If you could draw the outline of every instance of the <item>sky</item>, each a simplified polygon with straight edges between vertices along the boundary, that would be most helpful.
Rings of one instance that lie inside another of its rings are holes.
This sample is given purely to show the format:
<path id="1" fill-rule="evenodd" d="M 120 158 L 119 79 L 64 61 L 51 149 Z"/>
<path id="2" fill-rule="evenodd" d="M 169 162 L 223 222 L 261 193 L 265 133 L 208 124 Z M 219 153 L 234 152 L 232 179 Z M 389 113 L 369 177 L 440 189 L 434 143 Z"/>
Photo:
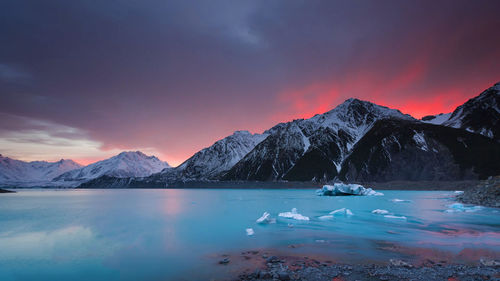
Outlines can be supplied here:
<path id="1" fill-rule="evenodd" d="M 67 0 L 0 0 L 0 154 L 23 160 L 53 160 L 72 158 L 83 165 L 106 158 L 125 150 L 138 150 L 157 156 L 175 167 L 201 149 L 238 130 L 260 133 L 278 123 L 326 112 L 350 97 L 354 97 L 398 109 L 415 117 L 450 111 L 500 80 L 500 1 L 423 0 L 339 1 L 253 1 Z"/>

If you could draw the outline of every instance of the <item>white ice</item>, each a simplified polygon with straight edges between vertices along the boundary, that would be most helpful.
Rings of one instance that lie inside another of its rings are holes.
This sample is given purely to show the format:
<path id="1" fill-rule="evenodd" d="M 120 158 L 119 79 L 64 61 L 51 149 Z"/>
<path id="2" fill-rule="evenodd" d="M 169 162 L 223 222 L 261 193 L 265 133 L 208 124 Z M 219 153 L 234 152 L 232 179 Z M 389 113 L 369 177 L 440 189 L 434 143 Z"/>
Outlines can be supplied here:
<path id="1" fill-rule="evenodd" d="M 282 217 L 289 218 L 297 220 L 302 220 L 309 221 L 309 217 L 305 216 L 302 215 L 298 213 L 296 208 L 293 208 L 291 212 L 287 212 L 279 213 L 279 216 Z"/>
<path id="2" fill-rule="evenodd" d="M 249 237 L 250 236 L 254 235 L 254 230 L 252 228 L 248 228 L 246 229 L 246 233 Z"/>
<path id="3" fill-rule="evenodd" d="M 449 213 L 462 212 L 475 212 L 483 209 L 483 207 L 479 206 L 464 206 L 463 204 L 459 203 L 453 203 L 455 204 L 448 205 L 449 210 L 445 210 L 445 212 Z"/>
<path id="4" fill-rule="evenodd" d="M 334 218 L 333 215 L 326 215 L 318 217 L 319 220 L 332 220 Z"/>
<path id="5" fill-rule="evenodd" d="M 393 199 L 390 201 L 395 202 L 403 202 L 407 203 L 411 202 L 411 200 L 407 200 L 399 199 L 395 198 L 397 199 Z"/>
<path id="6" fill-rule="evenodd" d="M 385 194 L 377 192 L 370 188 L 366 188 L 360 185 L 356 184 L 350 184 L 336 183 L 333 185 L 324 185 L 323 188 L 316 191 L 317 195 L 322 196 L 343 196 L 348 195 L 369 196 L 381 196 Z"/>
<path id="7" fill-rule="evenodd" d="M 404 216 L 387 215 L 386 215 L 384 215 L 385 218 L 396 219 L 406 220 L 408 219 Z"/>
<path id="8" fill-rule="evenodd" d="M 376 209 L 371 212 L 374 214 L 386 215 L 389 214 L 389 211 L 381 209 Z"/>
<path id="9" fill-rule="evenodd" d="M 341 209 L 335 210 L 329 213 L 330 215 L 339 216 L 339 215 L 350 216 L 354 215 L 351 211 L 350 209 L 342 208 Z"/>
<path id="10" fill-rule="evenodd" d="M 268 212 L 264 212 L 262 216 L 258 219 L 257 218 L 256 222 L 262 224 L 271 223 L 275 223 L 276 221 L 275 219 L 271 218 L 269 213 Z"/>

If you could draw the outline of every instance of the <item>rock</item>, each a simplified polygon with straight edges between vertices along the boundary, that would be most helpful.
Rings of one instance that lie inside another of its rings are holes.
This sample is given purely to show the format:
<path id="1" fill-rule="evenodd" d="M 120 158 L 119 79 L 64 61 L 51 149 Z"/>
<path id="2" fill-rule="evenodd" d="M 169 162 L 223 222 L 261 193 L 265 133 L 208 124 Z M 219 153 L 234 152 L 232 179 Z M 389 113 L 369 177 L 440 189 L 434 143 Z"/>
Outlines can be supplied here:
<path id="1" fill-rule="evenodd" d="M 226 258 L 223 259 L 219 261 L 219 264 L 228 264 L 230 261 L 230 259 L 226 257 Z"/>
<path id="2" fill-rule="evenodd" d="M 266 271 L 260 271 L 258 277 L 258 278 L 263 279 L 270 279 L 272 277 L 271 273 L 270 273 Z"/>
<path id="3" fill-rule="evenodd" d="M 268 258 L 267 257 L 266 262 L 271 263 L 277 263 L 281 260 L 277 259 L 279 258 L 275 256 L 272 256 Z"/>
<path id="4" fill-rule="evenodd" d="M 484 266 L 491 267 L 498 267 L 500 266 L 500 262 L 492 259 L 485 259 L 481 258 L 480 260 L 480 264 Z"/>
<path id="5" fill-rule="evenodd" d="M 397 259 L 390 259 L 390 263 L 392 266 L 403 267 L 411 268 L 414 267 L 410 264 L 404 261 Z"/>
<path id="6" fill-rule="evenodd" d="M 486 181 L 482 181 L 478 186 L 465 190 L 462 194 L 460 194 L 456 197 L 458 201 L 463 203 L 479 205 L 491 207 L 500 207 L 500 176 L 496 176 Z"/>
<path id="7" fill-rule="evenodd" d="M 287 272 L 283 271 L 281 272 L 279 272 L 278 275 L 279 280 L 284 280 L 282 281 L 290 280 L 290 276 Z"/>

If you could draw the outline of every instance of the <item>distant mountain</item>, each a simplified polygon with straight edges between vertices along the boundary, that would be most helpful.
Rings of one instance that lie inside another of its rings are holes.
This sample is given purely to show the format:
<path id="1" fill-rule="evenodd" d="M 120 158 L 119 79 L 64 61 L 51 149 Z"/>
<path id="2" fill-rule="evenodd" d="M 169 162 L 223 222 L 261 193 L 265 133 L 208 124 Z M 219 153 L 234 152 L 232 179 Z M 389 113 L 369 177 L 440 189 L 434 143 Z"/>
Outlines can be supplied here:
<path id="1" fill-rule="evenodd" d="M 62 159 L 56 162 L 37 161 L 27 162 L 6 157 L 5 157 L 0 154 L 0 184 L 5 185 L 26 185 L 35 184 L 41 182 L 47 182 L 56 177 L 66 172 L 83 167 L 81 165 L 71 160 Z"/>
<path id="2" fill-rule="evenodd" d="M 108 159 L 97 162 L 81 168 L 64 173 L 54 178 L 54 181 L 85 181 L 100 177 L 101 176 L 110 176 L 119 178 L 134 177 L 145 177 L 171 167 L 167 163 L 160 160 L 154 156 L 148 156 L 139 151 L 134 152 L 123 152 Z"/>
<path id="3" fill-rule="evenodd" d="M 448 120 L 443 123 L 443 125 L 455 128 L 460 128 L 472 132 L 484 135 L 491 138 L 500 139 L 500 82 L 486 90 L 476 97 L 469 100 L 464 104 L 456 108 Z"/>
<path id="4" fill-rule="evenodd" d="M 386 118 L 399 118 L 405 120 L 414 120 L 411 116 L 402 114 L 400 111 L 357 99 L 348 99 L 331 111 L 317 115 L 309 119 L 301 119 L 279 124 L 265 132 L 268 136 L 224 175 L 220 178 L 224 180 L 256 180 L 260 181 L 279 180 L 292 180 L 303 181 L 332 179 L 337 175 L 345 158 L 356 143 L 371 127 L 376 121 Z"/>
<path id="5" fill-rule="evenodd" d="M 464 130 L 442 126 L 438 126 L 398 119 L 379 120 L 363 137 L 355 146 L 345 161 L 339 175 L 340 180 L 361 182 L 368 181 L 382 182 L 400 180 L 458 180 L 484 178 L 490 175 L 500 174 L 500 166 L 498 162 L 500 158 L 500 146 L 496 141 L 481 135 L 468 132 Z"/>
<path id="6" fill-rule="evenodd" d="M 172 169 L 168 169 L 162 172 L 159 176 L 172 181 L 207 180 L 217 179 L 220 174 L 232 168 L 235 164 L 252 150 L 255 146 L 266 138 L 268 134 L 252 134 L 247 131 L 237 131 L 229 136 L 216 142 L 211 146 L 201 150 L 177 167 Z"/>

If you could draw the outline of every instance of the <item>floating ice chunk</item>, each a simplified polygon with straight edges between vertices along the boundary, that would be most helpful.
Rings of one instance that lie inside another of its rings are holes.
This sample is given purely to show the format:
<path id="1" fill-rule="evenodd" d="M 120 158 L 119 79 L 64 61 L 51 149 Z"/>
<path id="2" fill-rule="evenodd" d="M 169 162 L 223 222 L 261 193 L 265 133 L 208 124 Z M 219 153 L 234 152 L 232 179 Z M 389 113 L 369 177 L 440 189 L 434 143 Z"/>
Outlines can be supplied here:
<path id="1" fill-rule="evenodd" d="M 398 199 L 397 198 L 395 199 L 390 200 L 390 201 L 398 203 L 399 202 L 403 202 L 408 203 L 413 201 L 409 200 Z"/>
<path id="2" fill-rule="evenodd" d="M 389 211 L 381 209 L 376 209 L 371 212 L 374 214 L 386 215 L 389 214 Z"/>
<path id="3" fill-rule="evenodd" d="M 456 190 L 458 191 L 454 191 L 454 194 L 459 195 L 464 193 L 464 191 L 460 191 Z"/>
<path id="4" fill-rule="evenodd" d="M 293 208 L 291 212 L 287 212 L 279 213 L 279 216 L 282 217 L 289 218 L 297 220 L 302 220 L 309 221 L 309 217 L 305 216 L 302 215 L 298 213 L 296 208 Z"/>
<path id="5" fill-rule="evenodd" d="M 483 207 L 479 206 L 474 206 L 468 207 L 470 206 L 464 206 L 463 204 L 459 203 L 453 203 L 455 204 L 448 205 L 449 210 L 445 210 L 445 212 L 449 213 L 460 212 L 475 212 L 483 209 Z"/>
<path id="6" fill-rule="evenodd" d="M 334 218 L 333 215 L 326 215 L 318 217 L 319 220 L 330 220 Z"/>
<path id="7" fill-rule="evenodd" d="M 264 212 L 264 213 L 260 218 L 256 220 L 256 222 L 261 224 L 270 223 L 275 223 L 276 221 L 275 219 L 271 218 L 269 213 L 268 212 Z"/>
<path id="8" fill-rule="evenodd" d="M 354 215 L 351 211 L 350 209 L 342 208 L 341 209 L 335 210 L 329 213 L 330 215 L 339 216 L 339 215 L 350 216 Z"/>
<path id="9" fill-rule="evenodd" d="M 406 220 L 408 219 L 404 216 L 387 215 L 386 215 L 384 215 L 385 218 L 394 219 Z"/>
<path id="10" fill-rule="evenodd" d="M 249 237 L 250 236 L 254 235 L 254 230 L 252 228 L 248 228 L 246 229 L 246 233 Z"/>
<path id="11" fill-rule="evenodd" d="M 336 183 L 333 185 L 324 185 L 323 188 L 316 191 L 317 195 L 322 196 L 348 196 L 352 195 L 363 196 L 381 196 L 385 194 L 377 192 L 370 188 L 366 188 L 360 185 L 356 184 L 350 184 Z"/>

